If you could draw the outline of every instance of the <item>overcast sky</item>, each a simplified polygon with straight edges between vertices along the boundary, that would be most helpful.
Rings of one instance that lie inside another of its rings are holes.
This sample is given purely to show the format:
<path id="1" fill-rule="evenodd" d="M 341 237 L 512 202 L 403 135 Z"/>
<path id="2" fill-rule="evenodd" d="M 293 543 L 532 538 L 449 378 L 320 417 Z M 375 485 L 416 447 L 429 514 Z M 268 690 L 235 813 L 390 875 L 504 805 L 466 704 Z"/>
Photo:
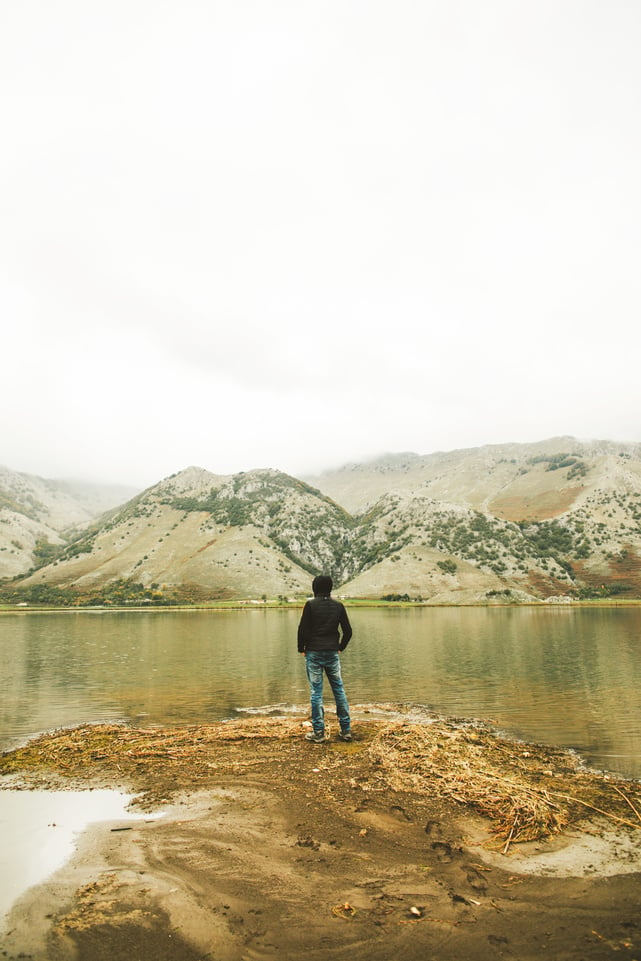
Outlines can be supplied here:
<path id="1" fill-rule="evenodd" d="M 193 463 L 220 474 L 272 466 L 298 475 L 389 451 L 429 452 L 493 443 L 534 441 L 561 434 L 641 442 L 641 3 L 630 0 L 15 0 L 0 2 L 0 314 L 1 320 L 0 465 L 45 476 L 96 479 L 146 486 Z"/>

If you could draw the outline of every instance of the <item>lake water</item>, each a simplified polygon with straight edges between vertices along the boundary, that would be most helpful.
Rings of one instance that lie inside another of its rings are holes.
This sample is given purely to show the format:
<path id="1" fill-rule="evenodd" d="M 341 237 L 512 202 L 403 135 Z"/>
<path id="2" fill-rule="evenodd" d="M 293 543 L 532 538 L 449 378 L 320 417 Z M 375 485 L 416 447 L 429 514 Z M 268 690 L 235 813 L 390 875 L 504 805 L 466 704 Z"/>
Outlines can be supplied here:
<path id="1" fill-rule="evenodd" d="M 342 658 L 346 689 L 357 718 L 378 704 L 418 718 L 427 710 L 454 716 L 483 719 L 500 729 L 526 739 L 575 749 L 593 766 L 641 778 L 641 608 L 580 609 L 527 607 L 523 608 L 470 608 L 350 609 L 355 637 Z M 0 749 L 5 749 L 38 732 L 85 722 L 125 721 L 143 725 L 175 725 L 214 721 L 256 713 L 306 711 L 308 695 L 303 658 L 296 653 L 295 637 L 300 610 L 250 610 L 244 611 L 11 613 L 0 616 L 1 699 L 0 710 Z"/>

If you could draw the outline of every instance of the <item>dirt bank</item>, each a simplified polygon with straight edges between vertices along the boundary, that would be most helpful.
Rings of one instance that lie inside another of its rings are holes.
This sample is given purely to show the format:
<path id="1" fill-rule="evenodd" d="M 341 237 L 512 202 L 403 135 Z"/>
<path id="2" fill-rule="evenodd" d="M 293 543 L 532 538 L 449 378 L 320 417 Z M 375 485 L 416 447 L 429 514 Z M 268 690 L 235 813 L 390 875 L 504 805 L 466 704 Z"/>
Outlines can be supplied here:
<path id="1" fill-rule="evenodd" d="M 641 792 L 639 785 L 582 771 L 574 758 L 561 752 L 509 742 L 482 729 L 442 722 L 420 727 L 369 721 L 357 726 L 357 741 L 316 745 L 303 741 L 303 720 L 272 719 L 186 729 L 143 731 L 125 727 L 89 727 L 47 736 L 1 758 L 4 787 L 38 788 L 119 787 L 138 793 L 137 805 L 150 812 L 147 820 L 96 826 L 84 834 L 74 859 L 46 883 L 28 892 L 13 909 L 3 943 L 4 958 L 30 957 L 36 961 L 241 961 L 264 958 L 319 959 L 454 961 L 505 958 L 603 959 L 615 956 L 641 960 Z"/>

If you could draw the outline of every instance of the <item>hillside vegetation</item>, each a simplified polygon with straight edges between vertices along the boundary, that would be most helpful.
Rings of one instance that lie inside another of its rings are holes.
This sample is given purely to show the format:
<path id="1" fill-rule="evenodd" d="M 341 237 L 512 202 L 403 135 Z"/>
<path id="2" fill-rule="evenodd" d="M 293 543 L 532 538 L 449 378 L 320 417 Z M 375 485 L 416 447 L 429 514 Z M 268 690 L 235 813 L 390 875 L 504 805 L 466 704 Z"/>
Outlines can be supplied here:
<path id="1" fill-rule="evenodd" d="M 71 496 L 51 483 L 17 474 L 22 483 L 9 485 L 10 471 L 0 475 L 0 572 L 3 598 L 16 602 L 126 603 L 131 602 L 165 603 L 240 598 L 305 597 L 313 574 L 330 572 L 341 595 L 369 598 L 399 598 L 437 603 L 478 603 L 599 597 L 641 598 L 641 446 L 560 438 L 531 445 L 503 445 L 428 455 L 398 454 L 301 480 L 275 470 L 256 470 L 225 477 L 192 466 L 99 516 L 87 517 Z"/>

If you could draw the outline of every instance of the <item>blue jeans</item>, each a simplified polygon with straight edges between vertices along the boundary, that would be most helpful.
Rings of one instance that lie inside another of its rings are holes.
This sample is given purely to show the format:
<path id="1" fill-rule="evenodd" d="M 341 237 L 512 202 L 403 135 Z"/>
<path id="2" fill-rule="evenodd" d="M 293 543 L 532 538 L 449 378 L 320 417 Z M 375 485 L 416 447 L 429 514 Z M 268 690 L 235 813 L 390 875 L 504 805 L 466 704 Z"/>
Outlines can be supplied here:
<path id="1" fill-rule="evenodd" d="M 324 734 L 323 681 L 324 673 L 326 673 L 335 699 L 337 715 L 342 733 L 346 734 L 350 732 L 350 720 L 349 707 L 342 680 L 339 654 L 335 651 L 308 651 L 305 656 L 307 677 L 310 685 L 311 699 L 312 724 L 314 732 L 318 734 Z"/>

